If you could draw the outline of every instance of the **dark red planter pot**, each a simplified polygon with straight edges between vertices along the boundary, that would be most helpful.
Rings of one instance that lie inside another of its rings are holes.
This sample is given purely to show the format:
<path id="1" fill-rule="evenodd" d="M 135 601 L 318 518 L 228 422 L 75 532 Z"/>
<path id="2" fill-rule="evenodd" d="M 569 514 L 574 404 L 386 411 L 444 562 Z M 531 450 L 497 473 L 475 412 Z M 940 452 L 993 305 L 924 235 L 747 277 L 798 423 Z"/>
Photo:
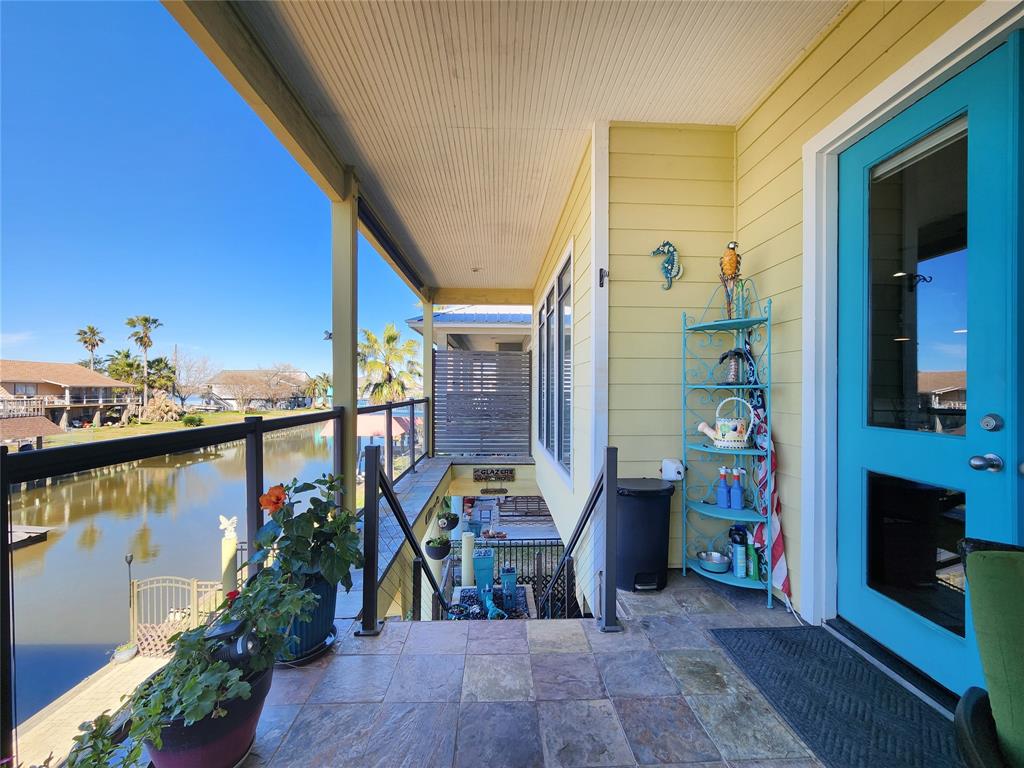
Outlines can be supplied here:
<path id="1" fill-rule="evenodd" d="M 252 746 L 260 716 L 272 683 L 273 671 L 272 667 L 251 681 L 251 694 L 248 700 L 236 699 L 223 706 L 228 715 L 214 719 L 208 717 L 187 727 L 178 721 L 162 730 L 162 747 L 158 752 L 151 744 L 147 744 L 148 754 L 155 768 L 232 768 L 242 761 Z"/>

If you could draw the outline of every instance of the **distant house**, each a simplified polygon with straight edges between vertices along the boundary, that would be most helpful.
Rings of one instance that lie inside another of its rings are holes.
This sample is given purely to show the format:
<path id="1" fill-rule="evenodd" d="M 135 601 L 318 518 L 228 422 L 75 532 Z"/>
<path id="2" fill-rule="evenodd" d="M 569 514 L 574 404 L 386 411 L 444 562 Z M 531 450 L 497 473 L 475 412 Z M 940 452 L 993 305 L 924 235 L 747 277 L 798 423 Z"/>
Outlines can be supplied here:
<path id="1" fill-rule="evenodd" d="M 918 373 L 918 395 L 921 409 L 934 423 L 935 431 L 957 434 L 964 434 L 966 420 L 967 394 L 966 370 L 957 371 L 923 371 Z"/>
<path id="2" fill-rule="evenodd" d="M 119 418 L 125 407 L 139 404 L 139 398 L 128 382 L 120 381 L 77 364 L 12 360 L 0 360 L 0 418 L 44 417 L 63 429 Z M 19 435 L 16 439 L 35 435 Z M 23 428 L 33 429 L 22 422 Z M 13 423 L 7 425 L 13 431 Z"/>
<path id="3" fill-rule="evenodd" d="M 459 305 L 435 309 L 433 316 L 433 344 L 440 350 L 495 351 L 526 351 L 530 349 L 531 329 L 531 307 L 513 305 L 503 306 Z M 409 327 L 422 335 L 424 317 L 420 315 L 405 321 Z"/>
<path id="4" fill-rule="evenodd" d="M 269 368 L 265 369 L 248 369 L 222 370 L 210 380 L 209 390 L 204 397 L 205 403 L 220 410 L 239 410 L 308 407 L 312 401 L 306 394 L 306 388 L 311 377 L 306 372 L 291 368 Z"/>

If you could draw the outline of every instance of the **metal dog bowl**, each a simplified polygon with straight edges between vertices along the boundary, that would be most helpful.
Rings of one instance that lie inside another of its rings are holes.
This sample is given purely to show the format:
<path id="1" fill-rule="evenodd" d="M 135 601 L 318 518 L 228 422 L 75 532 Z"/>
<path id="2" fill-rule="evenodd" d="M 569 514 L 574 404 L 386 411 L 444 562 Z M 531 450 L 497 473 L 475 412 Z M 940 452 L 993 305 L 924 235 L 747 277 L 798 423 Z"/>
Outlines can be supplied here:
<path id="1" fill-rule="evenodd" d="M 700 567 L 707 571 L 715 573 L 725 573 L 731 569 L 731 558 L 727 555 L 714 551 L 702 551 L 697 553 L 697 557 Z"/>

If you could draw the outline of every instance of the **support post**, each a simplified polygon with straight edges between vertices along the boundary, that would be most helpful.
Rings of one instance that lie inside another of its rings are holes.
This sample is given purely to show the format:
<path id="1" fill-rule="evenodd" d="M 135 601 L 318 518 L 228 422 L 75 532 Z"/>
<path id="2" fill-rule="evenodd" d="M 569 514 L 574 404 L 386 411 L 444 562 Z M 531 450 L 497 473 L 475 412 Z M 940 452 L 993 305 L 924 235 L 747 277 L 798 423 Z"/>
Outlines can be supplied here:
<path id="1" fill-rule="evenodd" d="M 393 409 L 389 406 L 385 411 L 386 416 L 385 433 L 385 456 L 386 476 L 390 482 L 394 482 L 393 427 Z"/>
<path id="2" fill-rule="evenodd" d="M 423 561 L 417 557 L 412 560 L 412 617 L 413 621 L 421 621 L 422 599 L 422 575 Z"/>
<path id="3" fill-rule="evenodd" d="M 411 403 L 409 407 L 410 412 L 409 416 L 410 430 L 410 472 L 415 473 L 416 459 L 416 421 L 415 404 Z"/>
<path id="4" fill-rule="evenodd" d="M 344 201 L 331 201 L 332 229 L 332 311 L 333 405 L 343 407 L 342 423 L 343 429 L 339 431 L 335 421 L 335 439 L 344 447 L 342 471 L 344 494 L 354 505 L 357 491 L 357 348 L 357 260 L 358 192 L 353 181 L 352 193 Z"/>
<path id="5" fill-rule="evenodd" d="M 333 434 L 334 436 L 332 473 L 337 477 L 345 477 L 345 442 L 343 438 L 344 432 L 344 407 L 335 405 L 333 409 L 334 415 L 332 421 Z M 335 503 L 341 508 L 344 504 L 344 498 L 345 486 L 343 485 L 342 490 L 335 495 Z M 355 499 L 353 495 L 351 502 L 354 511 Z"/>
<path id="6" fill-rule="evenodd" d="M 424 437 L 425 453 L 433 456 L 432 422 L 429 412 L 433 403 L 433 323 L 434 305 L 432 301 L 422 301 L 423 318 L 422 376 L 423 396 L 429 400 L 425 407 L 425 430 Z"/>
<path id="7" fill-rule="evenodd" d="M 617 576 L 616 569 L 617 547 L 617 447 L 608 446 L 605 450 L 603 499 L 605 509 L 604 522 L 605 526 L 604 579 L 602 584 L 603 602 L 599 628 L 603 632 L 617 632 L 623 630 L 617 621 L 616 608 L 616 590 Z"/>
<path id="8" fill-rule="evenodd" d="M 365 463 L 365 502 L 363 518 L 363 539 L 364 563 L 361 628 L 355 632 L 356 636 L 374 636 L 379 634 L 384 623 L 377 621 L 379 508 L 380 471 L 380 446 L 366 446 Z"/>
<path id="9" fill-rule="evenodd" d="M 257 551 L 256 536 L 263 522 L 263 515 L 259 500 L 264 490 L 263 436 L 262 417 L 258 416 L 245 417 L 245 423 L 250 427 L 246 437 L 245 465 L 246 475 L 246 531 L 247 551 L 249 558 Z M 258 571 L 262 566 L 257 566 Z"/>
<path id="10" fill-rule="evenodd" d="M 2 542 L 3 562 L 0 566 L 0 655 L 0 723 L 0 760 L 14 757 L 13 682 L 12 629 L 12 583 L 11 578 L 12 568 L 9 538 L 10 522 L 10 486 L 8 482 L 8 446 L 0 446 L 0 518 Z"/>

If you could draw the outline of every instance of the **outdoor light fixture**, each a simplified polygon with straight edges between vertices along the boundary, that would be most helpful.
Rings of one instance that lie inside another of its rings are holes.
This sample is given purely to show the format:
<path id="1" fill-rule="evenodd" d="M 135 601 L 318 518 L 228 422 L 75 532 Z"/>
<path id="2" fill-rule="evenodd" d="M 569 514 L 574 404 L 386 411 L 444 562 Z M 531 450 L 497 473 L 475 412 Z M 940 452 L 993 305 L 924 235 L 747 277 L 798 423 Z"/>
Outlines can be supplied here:
<path id="1" fill-rule="evenodd" d="M 929 283 L 933 281 L 933 277 L 915 273 L 909 273 L 901 271 L 892 274 L 894 278 L 906 278 L 908 283 L 907 288 L 908 292 L 913 292 L 916 286 L 921 283 Z"/>
<path id="2" fill-rule="evenodd" d="M 962 328 L 960 329 L 956 329 L 952 332 L 955 334 L 965 334 L 968 332 L 966 328 Z"/>
<path id="3" fill-rule="evenodd" d="M 329 341 L 333 339 L 333 332 L 328 330 L 326 330 L 322 333 L 324 333 L 323 340 Z"/>
<path id="4" fill-rule="evenodd" d="M 909 342 L 911 338 L 907 337 L 898 337 L 893 339 L 894 342 Z"/>

